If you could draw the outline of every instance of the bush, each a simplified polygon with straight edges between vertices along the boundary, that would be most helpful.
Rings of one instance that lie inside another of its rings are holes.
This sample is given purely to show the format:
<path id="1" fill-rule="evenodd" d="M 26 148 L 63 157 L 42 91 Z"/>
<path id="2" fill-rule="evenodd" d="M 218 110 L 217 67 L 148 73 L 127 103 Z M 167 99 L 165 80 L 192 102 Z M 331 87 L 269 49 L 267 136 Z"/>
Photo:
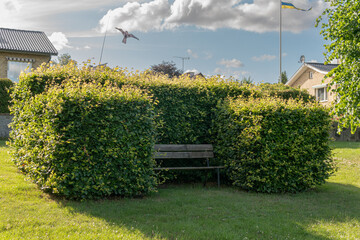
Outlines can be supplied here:
<path id="1" fill-rule="evenodd" d="M 74 78 L 86 83 L 93 80 L 102 84 L 107 81 L 113 82 L 120 88 L 125 85 L 132 85 L 145 90 L 149 92 L 153 97 L 154 102 L 156 102 L 155 109 L 157 113 L 156 121 L 157 131 L 157 143 L 169 144 L 174 143 L 208 143 L 212 141 L 211 130 L 211 120 L 214 115 L 213 109 L 215 109 L 218 100 L 228 97 L 233 97 L 241 95 L 248 96 L 252 94 L 260 95 L 254 90 L 248 89 L 233 81 L 227 81 L 217 77 L 206 79 L 191 79 L 185 76 L 171 79 L 164 75 L 156 75 L 146 72 L 129 73 L 121 69 L 100 68 L 96 70 L 86 66 L 80 69 L 71 63 L 65 66 L 53 65 L 55 66 L 43 65 L 32 73 L 27 74 L 26 81 L 21 81 L 16 85 L 25 90 L 20 93 L 16 92 L 12 98 L 21 100 L 30 98 L 45 91 L 52 86 L 60 85 L 66 79 Z"/>
<path id="2" fill-rule="evenodd" d="M 4 78 L 0 78 L 0 113 L 9 113 L 9 111 L 10 95 L 9 91 L 10 89 L 14 84 L 11 80 Z"/>
<path id="3" fill-rule="evenodd" d="M 149 97 L 140 90 L 132 88 L 124 88 L 120 90 L 105 83 L 104 86 L 94 83 L 84 83 L 80 81 L 69 81 L 69 83 L 63 82 L 61 86 L 52 88 L 27 100 L 15 100 L 11 111 L 14 116 L 11 135 L 11 146 L 15 148 L 14 161 L 19 169 L 25 173 L 45 191 L 72 199 L 95 199 L 111 195 L 132 196 L 147 194 L 155 190 L 156 180 L 153 170 L 154 164 L 152 157 L 154 141 L 153 106 Z M 17 86 L 15 90 L 16 97 L 26 90 Z M 33 75 L 29 75 L 21 80 L 23 84 Z"/>
<path id="4" fill-rule="evenodd" d="M 300 100 L 306 103 L 307 102 L 315 102 L 315 97 L 311 95 L 306 91 L 308 90 L 297 88 L 293 88 L 289 86 L 282 84 L 275 84 L 263 83 L 258 86 L 258 87 L 263 94 L 266 95 L 273 97 L 276 97 L 287 100 L 291 99 L 295 99 Z"/>
<path id="5" fill-rule="evenodd" d="M 257 98 L 228 100 L 219 105 L 218 115 L 214 123 L 218 133 L 216 148 L 216 155 L 224 160 L 228 176 L 233 185 L 249 190 L 260 192 L 297 192 L 306 190 L 324 182 L 334 170 L 329 143 L 329 133 L 331 121 L 327 110 L 317 104 L 311 103 L 305 104 L 292 100 L 286 101 L 276 98 Z"/>
<path id="6" fill-rule="evenodd" d="M 65 79 L 77 79 L 82 82 L 86 83 L 94 81 L 102 85 L 107 81 L 116 84 L 120 89 L 124 86 L 131 85 L 137 87 L 146 91 L 153 96 L 153 100 L 155 107 L 156 142 L 164 144 L 176 144 L 185 143 L 189 144 L 204 143 L 215 143 L 215 139 L 217 134 L 216 129 L 212 129 L 212 122 L 216 115 L 216 106 L 219 101 L 222 101 L 228 97 L 235 97 L 242 96 L 246 98 L 252 96 L 257 98 L 269 95 L 273 96 L 277 92 L 284 89 L 288 91 L 289 88 L 281 85 L 281 89 L 274 86 L 243 86 L 238 82 L 230 80 L 225 80 L 216 76 L 206 79 L 202 78 L 192 79 L 186 76 L 171 79 L 164 75 L 155 75 L 147 71 L 141 72 L 129 73 L 125 70 L 117 68 L 113 69 L 102 67 L 95 70 L 86 66 L 80 69 L 72 63 L 65 66 L 53 65 L 55 66 L 44 65 L 30 73 L 26 75 L 26 81 L 19 81 L 17 90 L 13 95 L 14 101 L 27 101 L 33 97 L 46 91 L 53 86 L 60 86 Z M 180 179 L 190 179 L 190 175 L 194 175 L 197 180 L 204 172 L 199 173 L 187 171 L 185 175 Z M 307 94 L 294 89 L 295 95 L 297 97 Z M 286 99 L 292 97 L 288 94 L 280 94 L 280 96 Z M 18 105 L 16 111 L 20 112 L 22 107 Z M 181 162 L 184 166 L 189 163 Z"/>
<path id="7" fill-rule="evenodd" d="M 157 138 L 157 142 L 165 144 L 176 144 L 185 143 L 189 144 L 204 143 L 212 143 L 213 139 L 211 133 L 211 123 L 214 116 L 214 110 L 218 101 L 230 96 L 250 95 L 251 91 L 235 83 L 228 83 L 224 81 L 218 81 L 218 79 L 210 79 L 206 80 L 202 79 L 192 80 L 187 77 L 183 77 L 170 81 L 159 78 L 150 80 L 149 82 L 139 87 L 146 89 L 152 94 L 157 101 L 156 109 L 158 113 L 157 124 L 157 130 L 158 134 Z"/>

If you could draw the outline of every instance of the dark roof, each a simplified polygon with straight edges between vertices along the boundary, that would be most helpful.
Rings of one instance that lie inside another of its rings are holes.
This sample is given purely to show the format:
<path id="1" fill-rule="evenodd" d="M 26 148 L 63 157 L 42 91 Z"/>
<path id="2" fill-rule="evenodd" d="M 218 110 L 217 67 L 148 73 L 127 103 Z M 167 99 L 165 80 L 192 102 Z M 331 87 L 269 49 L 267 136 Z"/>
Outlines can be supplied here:
<path id="1" fill-rule="evenodd" d="M 330 72 L 330 71 L 335 68 L 340 64 L 330 64 L 318 63 L 310 62 L 306 62 L 306 64 L 311 66 L 319 70 L 320 71 L 326 72 Z"/>
<path id="2" fill-rule="evenodd" d="M 44 32 L 38 31 L 17 30 L 15 29 L 0 28 L 0 50 L 21 52 L 32 53 L 48 54 L 53 55 L 59 54 Z"/>

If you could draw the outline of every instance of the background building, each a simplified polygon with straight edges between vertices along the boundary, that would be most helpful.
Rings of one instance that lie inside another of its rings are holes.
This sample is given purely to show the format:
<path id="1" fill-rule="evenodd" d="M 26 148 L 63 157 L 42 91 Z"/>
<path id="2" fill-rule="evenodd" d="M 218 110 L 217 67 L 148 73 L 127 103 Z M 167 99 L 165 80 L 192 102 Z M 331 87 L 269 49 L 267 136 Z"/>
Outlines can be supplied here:
<path id="1" fill-rule="evenodd" d="M 286 84 L 292 87 L 299 87 L 302 89 L 306 89 L 311 95 L 315 96 L 318 101 L 323 104 L 328 105 L 336 98 L 335 94 L 329 89 L 329 85 L 331 78 L 325 79 L 325 75 L 329 73 L 330 71 L 338 66 L 338 64 L 329 64 L 308 62 L 304 62 L 302 65 Z"/>
<path id="2" fill-rule="evenodd" d="M 57 51 L 44 32 L 38 31 L 17 30 L 15 29 L 0 28 L 0 78 L 7 78 L 17 83 L 21 71 L 28 71 L 32 68 L 36 68 L 45 62 L 49 62 L 52 55 L 58 55 Z"/>

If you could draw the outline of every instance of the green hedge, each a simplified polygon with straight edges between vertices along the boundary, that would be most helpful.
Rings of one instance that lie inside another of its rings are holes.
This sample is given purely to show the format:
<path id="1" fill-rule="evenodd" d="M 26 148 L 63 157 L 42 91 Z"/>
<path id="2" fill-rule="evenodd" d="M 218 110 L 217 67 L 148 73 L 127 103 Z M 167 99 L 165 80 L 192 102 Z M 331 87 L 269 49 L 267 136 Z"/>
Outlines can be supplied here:
<path id="1" fill-rule="evenodd" d="M 306 103 L 307 102 L 315 102 L 315 97 L 311 95 L 306 91 L 308 90 L 297 88 L 293 88 L 289 86 L 282 84 L 275 84 L 263 83 L 258 86 L 258 89 L 265 95 L 271 96 L 272 97 L 276 97 L 287 100 L 290 99 L 297 99 L 302 101 Z"/>
<path id="2" fill-rule="evenodd" d="M 14 84 L 11 80 L 4 78 L 0 78 L 0 113 L 9 113 L 9 108 L 8 108 L 10 101 L 10 95 L 9 91 L 10 89 Z"/>
<path id="3" fill-rule="evenodd" d="M 86 65 L 80 69 L 72 63 L 65 66 L 53 65 L 55 66 L 43 65 L 32 73 L 28 74 L 27 81 L 21 81 L 18 83 L 21 87 L 30 90 L 20 96 L 16 93 L 13 97 L 24 99 L 43 92 L 49 87 L 60 84 L 64 79 L 73 78 L 81 79 L 81 81 L 86 82 L 93 80 L 100 83 L 107 81 L 117 84 L 120 88 L 124 85 L 132 85 L 148 91 L 156 102 L 155 109 L 157 113 L 156 121 L 157 131 L 157 143 L 169 144 L 174 143 L 213 143 L 214 133 L 211 128 L 211 123 L 215 115 L 216 104 L 228 97 L 248 96 L 261 97 L 268 95 L 273 96 L 277 94 L 283 99 L 298 98 L 312 100 L 311 96 L 307 92 L 285 86 L 278 84 L 273 85 L 269 84 L 263 84 L 259 86 L 243 86 L 238 82 L 230 80 L 225 80 L 217 76 L 205 79 L 201 78 L 191 79 L 187 76 L 182 76 L 178 78 L 169 78 L 165 75 L 154 75 L 147 71 L 143 72 L 128 73 L 126 70 L 120 69 L 100 68 L 96 71 Z"/>
<path id="4" fill-rule="evenodd" d="M 248 96 L 252 94 L 260 95 L 259 91 L 252 89 L 250 90 L 236 82 L 223 80 L 217 77 L 206 79 L 201 79 L 193 80 L 188 77 L 183 77 L 170 79 L 166 76 L 160 75 L 154 75 L 148 72 L 143 72 L 129 73 L 121 69 L 100 68 L 96 70 L 86 66 L 80 69 L 71 63 L 66 66 L 53 65 L 55 66 L 43 65 L 26 76 L 27 80 L 18 82 L 19 88 L 28 89 L 20 94 L 16 93 L 12 97 L 21 100 L 30 98 L 45 91 L 52 86 L 60 85 L 65 79 L 74 78 L 84 82 L 88 82 L 92 80 L 102 84 L 107 80 L 116 84 L 121 88 L 124 85 L 132 85 L 147 91 L 152 95 L 155 103 L 157 134 L 157 143 L 205 143 L 213 140 L 210 134 L 211 120 L 214 115 L 213 110 L 216 106 L 218 100 L 241 95 Z"/>
<path id="5" fill-rule="evenodd" d="M 259 99 L 246 99 L 228 100 L 219 105 L 218 115 L 214 122 L 218 135 L 216 147 L 216 153 L 218 157 L 224 160 L 228 176 L 233 185 L 249 190 L 260 192 L 296 192 L 306 190 L 324 182 L 334 170 L 329 143 L 329 135 L 331 120 L 326 109 L 316 104 L 310 103 L 306 104 L 292 100 L 286 101 L 281 99 L 268 97 Z"/>
<path id="6" fill-rule="evenodd" d="M 216 115 L 216 104 L 229 97 L 248 97 L 252 96 L 258 98 L 269 95 L 273 96 L 276 92 L 289 90 L 272 86 L 242 86 L 237 81 L 225 80 L 216 76 L 207 79 L 199 78 L 195 80 L 188 77 L 182 77 L 170 79 L 166 76 L 162 75 L 155 75 L 148 72 L 140 72 L 130 73 L 123 69 L 98 68 L 97 70 L 86 66 L 80 69 L 71 63 L 65 66 L 53 65 L 55 66 L 44 65 L 30 73 L 26 75 L 26 81 L 21 81 L 16 85 L 23 91 L 18 91 L 13 94 L 14 101 L 26 101 L 37 95 L 47 91 L 51 87 L 61 85 L 64 80 L 69 79 L 77 79 L 82 82 L 86 83 L 92 81 L 102 84 L 108 81 L 117 85 L 120 89 L 124 86 L 131 85 L 147 91 L 152 97 L 155 109 L 156 142 L 165 144 L 190 143 L 215 143 L 215 139 L 217 134 L 216 130 L 212 128 L 212 122 Z M 203 172 L 199 174 L 188 171 L 181 179 L 190 179 L 190 175 L 197 177 L 203 175 Z M 302 91 L 294 90 L 297 98 L 305 98 L 309 94 Z M 287 99 L 293 96 L 290 94 L 278 94 L 282 97 Z M 15 111 L 22 111 L 19 105 Z M 186 161 L 179 164 L 187 165 Z"/>
<path id="7" fill-rule="evenodd" d="M 96 83 L 85 83 L 71 79 L 70 83 L 63 82 L 62 87 L 54 87 L 27 100 L 16 100 L 11 110 L 14 115 L 11 136 L 11 145 L 15 150 L 13 155 L 16 165 L 45 191 L 72 199 L 96 199 L 112 195 L 127 196 L 133 196 L 147 194 L 155 190 L 156 180 L 153 170 L 154 164 L 152 157 L 154 141 L 154 112 L 151 100 L 143 91 L 133 88 L 124 88 L 120 91 L 118 88 Z M 13 93 L 17 96 L 26 95 L 29 91 L 19 87 L 30 79 L 31 74 L 27 77 L 23 77 Z"/>

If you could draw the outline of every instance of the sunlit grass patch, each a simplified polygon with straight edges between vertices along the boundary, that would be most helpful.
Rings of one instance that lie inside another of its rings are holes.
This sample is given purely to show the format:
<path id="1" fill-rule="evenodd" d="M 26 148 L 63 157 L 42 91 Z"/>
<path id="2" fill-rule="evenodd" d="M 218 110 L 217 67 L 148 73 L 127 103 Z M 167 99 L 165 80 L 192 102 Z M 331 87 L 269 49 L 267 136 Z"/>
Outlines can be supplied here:
<path id="1" fill-rule="evenodd" d="M 360 239 L 360 192 L 359 179 L 360 143 L 333 143 L 335 157 L 346 159 L 338 162 L 339 170 L 327 183 L 313 190 L 297 194 L 261 194 L 242 191 L 231 187 L 204 187 L 200 184 L 188 185 L 172 185 L 159 189 L 159 192 L 144 198 L 119 198 L 96 201 L 87 201 L 77 202 L 54 198 L 38 189 L 36 185 L 26 180 L 24 175 L 18 172 L 10 159 L 9 150 L 0 140 L 0 239 L 140 239 L 205 239 L 304 239 L 324 240 L 333 239 Z M 348 155 L 348 150 L 356 152 Z"/>

